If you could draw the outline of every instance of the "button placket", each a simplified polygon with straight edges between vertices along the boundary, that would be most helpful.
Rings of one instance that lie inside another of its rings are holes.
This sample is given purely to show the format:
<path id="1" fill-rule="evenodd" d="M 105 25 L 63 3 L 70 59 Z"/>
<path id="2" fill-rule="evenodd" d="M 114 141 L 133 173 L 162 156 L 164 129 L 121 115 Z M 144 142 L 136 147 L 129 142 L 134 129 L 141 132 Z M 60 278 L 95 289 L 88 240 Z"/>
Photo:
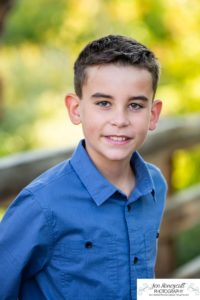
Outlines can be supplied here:
<path id="1" fill-rule="evenodd" d="M 87 249 L 91 249 L 93 247 L 93 243 L 91 241 L 87 241 L 86 243 L 85 241 L 85 248 Z"/>
<path id="2" fill-rule="evenodd" d="M 136 255 L 133 260 L 133 263 L 134 265 L 138 263 L 139 261 L 138 257 Z"/>
<path id="3" fill-rule="evenodd" d="M 127 211 L 130 212 L 131 210 L 131 205 L 129 203 L 127 206 Z"/>

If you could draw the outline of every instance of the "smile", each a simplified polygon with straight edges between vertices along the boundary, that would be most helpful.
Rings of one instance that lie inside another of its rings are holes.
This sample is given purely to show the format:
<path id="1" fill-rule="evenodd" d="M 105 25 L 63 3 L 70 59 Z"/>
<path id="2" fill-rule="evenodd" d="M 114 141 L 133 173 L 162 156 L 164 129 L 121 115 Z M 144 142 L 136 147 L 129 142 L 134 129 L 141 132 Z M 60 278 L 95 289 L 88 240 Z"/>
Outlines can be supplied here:
<path id="1" fill-rule="evenodd" d="M 118 144 L 122 144 L 127 143 L 130 139 L 129 137 L 125 136 L 118 136 L 112 135 L 114 136 L 106 136 L 106 138 L 109 142 Z"/>
<path id="2" fill-rule="evenodd" d="M 109 138 L 114 141 L 125 141 L 129 139 L 128 137 L 120 136 L 110 136 L 107 138 Z"/>

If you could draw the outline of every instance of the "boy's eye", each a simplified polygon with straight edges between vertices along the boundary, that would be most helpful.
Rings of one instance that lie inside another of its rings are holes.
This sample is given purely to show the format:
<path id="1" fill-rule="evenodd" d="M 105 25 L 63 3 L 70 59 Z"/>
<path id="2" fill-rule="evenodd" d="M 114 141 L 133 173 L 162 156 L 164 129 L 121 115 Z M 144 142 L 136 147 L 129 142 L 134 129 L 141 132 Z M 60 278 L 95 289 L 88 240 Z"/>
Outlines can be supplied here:
<path id="1" fill-rule="evenodd" d="M 130 109 L 134 110 L 138 110 L 144 107 L 140 104 L 136 103 L 132 103 L 130 104 L 129 105 Z"/>
<path id="2" fill-rule="evenodd" d="M 98 106 L 103 107 L 109 107 L 110 106 L 110 102 L 106 101 L 100 101 L 96 103 Z"/>

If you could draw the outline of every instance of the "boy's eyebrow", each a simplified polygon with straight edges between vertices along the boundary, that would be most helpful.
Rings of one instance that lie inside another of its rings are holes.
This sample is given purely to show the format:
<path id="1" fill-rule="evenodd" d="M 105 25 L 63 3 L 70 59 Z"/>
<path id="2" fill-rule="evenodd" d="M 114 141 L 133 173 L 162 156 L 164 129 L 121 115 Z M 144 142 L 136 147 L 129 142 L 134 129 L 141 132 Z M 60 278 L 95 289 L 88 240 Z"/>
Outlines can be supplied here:
<path id="1" fill-rule="evenodd" d="M 149 101 L 148 97 L 147 97 L 143 95 L 138 95 L 136 96 L 132 96 L 128 99 L 131 100 L 138 100 Z"/>
<path id="2" fill-rule="evenodd" d="M 90 97 L 95 98 L 106 98 L 110 99 L 114 98 L 110 95 L 98 92 L 94 94 Z"/>
<path id="3" fill-rule="evenodd" d="M 94 94 L 90 97 L 95 98 L 103 98 L 112 99 L 114 98 L 110 95 L 98 92 Z M 136 95 L 138 96 L 133 96 L 129 97 L 129 100 L 138 100 L 149 101 L 149 100 L 146 96 L 142 95 Z"/>

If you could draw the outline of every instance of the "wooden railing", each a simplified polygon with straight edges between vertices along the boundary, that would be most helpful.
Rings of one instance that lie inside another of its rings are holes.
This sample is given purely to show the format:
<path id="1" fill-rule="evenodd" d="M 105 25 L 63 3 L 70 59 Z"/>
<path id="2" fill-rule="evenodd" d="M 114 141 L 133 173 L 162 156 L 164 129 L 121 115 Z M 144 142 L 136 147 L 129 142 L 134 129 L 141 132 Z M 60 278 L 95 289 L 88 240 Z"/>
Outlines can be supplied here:
<path id="1" fill-rule="evenodd" d="M 37 176 L 49 168 L 62 161 L 63 160 L 68 159 L 71 155 L 73 150 L 68 150 L 64 149 L 48 150 L 44 150 L 30 151 L 25 153 L 21 153 L 3 158 L 0 159 L 0 206 L 2 202 L 8 202 L 26 185 Z"/>
<path id="2" fill-rule="evenodd" d="M 156 271 L 157 277 L 196 277 L 200 276 L 200 258 L 196 258 L 195 261 L 188 264 L 175 271 L 176 262 L 175 261 L 175 240 L 178 233 L 190 228 L 200 222 L 200 184 L 178 194 L 173 194 L 171 185 L 172 165 L 172 157 L 175 150 L 189 148 L 200 144 L 200 115 L 195 116 L 175 118 L 168 118 L 161 120 L 158 128 L 155 132 L 151 133 L 147 141 L 141 149 L 141 153 L 145 159 L 157 165 L 163 172 L 167 180 L 169 187 L 168 198 L 159 240 L 159 248 Z M 0 159 L 0 205 L 5 206 L 9 203 L 20 190 L 34 178 L 45 170 L 59 162 L 70 157 L 73 150 L 60 149 L 56 150 L 50 150 L 34 151 L 15 155 Z"/>

